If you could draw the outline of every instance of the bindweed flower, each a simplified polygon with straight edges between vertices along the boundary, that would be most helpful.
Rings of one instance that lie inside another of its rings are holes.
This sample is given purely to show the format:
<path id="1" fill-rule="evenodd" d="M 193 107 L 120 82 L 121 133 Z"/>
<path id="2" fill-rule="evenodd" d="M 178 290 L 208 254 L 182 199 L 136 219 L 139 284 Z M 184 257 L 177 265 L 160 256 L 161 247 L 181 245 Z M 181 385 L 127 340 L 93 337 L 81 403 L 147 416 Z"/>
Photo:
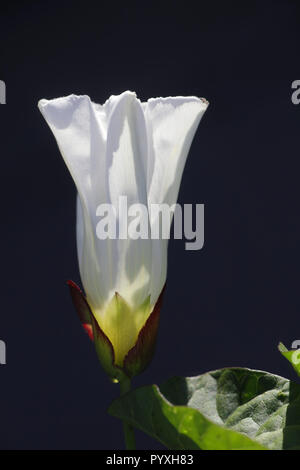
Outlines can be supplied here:
<path id="1" fill-rule="evenodd" d="M 80 274 L 86 297 L 71 280 L 69 284 L 73 301 L 84 327 L 94 341 L 99 358 L 105 370 L 113 379 L 122 380 L 123 375 L 131 377 L 141 372 L 151 360 L 157 332 L 162 295 L 167 273 L 167 239 L 140 238 L 118 237 L 101 238 L 97 236 L 97 225 L 99 221 L 98 205 L 109 204 L 116 209 L 120 196 L 126 196 L 129 205 L 167 204 L 171 207 L 176 202 L 185 161 L 195 132 L 208 104 L 206 100 L 193 97 L 175 97 L 150 99 L 144 103 L 137 99 L 135 93 L 127 91 L 118 96 L 112 96 L 102 105 L 94 104 L 88 96 L 70 96 L 49 100 L 42 99 L 39 103 L 39 108 L 55 136 L 62 155 L 77 187 L 77 243 Z M 148 226 L 150 234 L 155 222 L 149 210 Z M 117 224 L 121 225 L 120 216 L 116 215 Z"/>

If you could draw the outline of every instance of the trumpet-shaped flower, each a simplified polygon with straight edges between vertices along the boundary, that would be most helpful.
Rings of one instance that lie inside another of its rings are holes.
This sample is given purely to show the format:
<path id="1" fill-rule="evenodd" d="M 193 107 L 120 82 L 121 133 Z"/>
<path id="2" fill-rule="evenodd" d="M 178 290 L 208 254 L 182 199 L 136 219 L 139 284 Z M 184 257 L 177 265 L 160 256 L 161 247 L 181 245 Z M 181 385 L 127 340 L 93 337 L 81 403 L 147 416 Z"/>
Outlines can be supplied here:
<path id="1" fill-rule="evenodd" d="M 95 343 L 96 349 L 103 366 L 111 377 L 120 378 L 124 373 L 130 376 L 137 374 L 145 367 L 151 358 L 155 341 L 162 293 L 167 273 L 167 239 L 151 239 L 151 230 L 155 222 L 149 209 L 148 225 L 149 235 L 148 239 L 124 237 L 99 239 L 96 228 L 99 221 L 97 209 L 101 204 L 110 204 L 114 209 L 118 207 L 120 196 L 126 196 L 128 205 L 141 204 L 148 208 L 153 204 L 175 204 L 185 163 L 194 134 L 208 104 L 206 100 L 193 97 L 174 97 L 150 99 L 144 103 L 137 99 L 135 93 L 127 91 L 118 96 L 112 96 L 102 105 L 94 104 L 88 96 L 70 96 L 49 100 L 41 99 L 38 106 L 55 137 L 62 155 L 77 187 L 77 243 L 80 274 L 86 298 L 74 283 L 69 282 L 72 297 L 83 324 Z M 117 228 L 121 230 L 121 217 L 117 213 L 116 218 Z"/>

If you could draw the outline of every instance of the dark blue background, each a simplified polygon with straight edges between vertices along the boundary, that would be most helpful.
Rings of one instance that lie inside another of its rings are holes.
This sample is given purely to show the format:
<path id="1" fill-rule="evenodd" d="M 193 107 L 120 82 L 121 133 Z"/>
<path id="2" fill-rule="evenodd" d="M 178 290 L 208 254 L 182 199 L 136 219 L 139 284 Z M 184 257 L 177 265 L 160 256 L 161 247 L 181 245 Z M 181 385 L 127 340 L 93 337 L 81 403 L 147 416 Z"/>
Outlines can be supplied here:
<path id="1" fill-rule="evenodd" d="M 291 103 L 291 82 L 300 78 L 300 10 L 298 1 L 245 1 L 82 2 L 52 1 L 1 4 L 0 33 L 0 78 L 7 84 L 7 105 L 0 105 L 1 205 L 1 284 L 0 337 L 7 345 L 7 365 L 0 367 L 0 449 L 112 449 L 124 447 L 120 422 L 107 415 L 105 409 L 118 393 L 118 387 L 109 382 L 99 366 L 93 347 L 82 330 L 73 308 L 65 282 L 69 277 L 79 283 L 75 238 L 75 188 L 48 128 L 37 108 L 37 100 L 71 94 L 89 94 L 94 101 L 102 103 L 112 94 L 117 94 L 127 89 L 134 90 L 142 100 L 157 96 L 184 95 L 205 96 L 211 104 L 197 132 L 184 173 L 179 203 L 205 203 L 205 248 L 199 252 L 185 251 L 183 241 L 170 240 L 168 277 L 156 354 L 150 368 L 135 381 L 135 385 L 158 383 L 173 375 L 194 375 L 225 366 L 248 366 L 295 378 L 292 369 L 276 350 L 279 339 L 290 346 L 292 341 L 300 338 L 300 307 L 299 284 L 300 273 L 299 154 L 300 107 Z M 139 433 L 137 439 L 139 448 L 160 448 L 159 444 Z"/>

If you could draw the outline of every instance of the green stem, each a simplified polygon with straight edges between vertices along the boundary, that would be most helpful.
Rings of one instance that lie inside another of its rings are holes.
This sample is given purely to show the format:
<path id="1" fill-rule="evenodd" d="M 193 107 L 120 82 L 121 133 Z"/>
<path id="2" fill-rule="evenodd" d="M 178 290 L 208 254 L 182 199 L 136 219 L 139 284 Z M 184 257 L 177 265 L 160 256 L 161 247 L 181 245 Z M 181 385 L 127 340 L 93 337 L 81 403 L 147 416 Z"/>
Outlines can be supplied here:
<path id="1" fill-rule="evenodd" d="M 126 450 L 135 450 L 136 448 L 134 430 L 132 426 L 123 421 L 123 428 L 125 440 Z M 120 394 L 121 396 L 128 392 L 130 390 L 131 386 L 131 380 L 126 378 L 120 382 Z"/>

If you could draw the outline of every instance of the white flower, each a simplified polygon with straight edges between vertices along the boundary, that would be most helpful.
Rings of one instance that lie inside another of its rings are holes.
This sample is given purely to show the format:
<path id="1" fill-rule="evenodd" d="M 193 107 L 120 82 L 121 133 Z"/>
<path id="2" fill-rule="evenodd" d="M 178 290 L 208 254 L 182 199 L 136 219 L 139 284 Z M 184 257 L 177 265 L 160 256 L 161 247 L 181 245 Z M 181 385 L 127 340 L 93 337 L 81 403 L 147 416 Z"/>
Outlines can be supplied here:
<path id="1" fill-rule="evenodd" d="M 208 105 L 206 100 L 193 97 L 174 97 L 150 99 L 144 103 L 137 99 L 135 93 L 127 91 L 118 96 L 112 96 L 102 105 L 94 104 L 88 96 L 72 95 L 51 100 L 40 99 L 39 108 L 51 129 L 78 190 L 77 215 L 77 243 L 80 272 L 88 303 L 100 327 L 112 344 L 115 355 L 115 363 L 120 366 L 129 350 L 135 345 L 140 331 L 153 309 L 165 283 L 167 270 L 167 240 L 117 239 L 100 240 L 96 234 L 96 226 L 99 221 L 95 211 L 100 204 L 108 203 L 117 207 L 119 196 L 127 196 L 128 204 L 140 203 L 146 205 L 165 203 L 169 205 L 176 203 L 183 170 L 190 146 L 198 125 Z M 153 221 L 149 220 L 150 232 Z"/>

